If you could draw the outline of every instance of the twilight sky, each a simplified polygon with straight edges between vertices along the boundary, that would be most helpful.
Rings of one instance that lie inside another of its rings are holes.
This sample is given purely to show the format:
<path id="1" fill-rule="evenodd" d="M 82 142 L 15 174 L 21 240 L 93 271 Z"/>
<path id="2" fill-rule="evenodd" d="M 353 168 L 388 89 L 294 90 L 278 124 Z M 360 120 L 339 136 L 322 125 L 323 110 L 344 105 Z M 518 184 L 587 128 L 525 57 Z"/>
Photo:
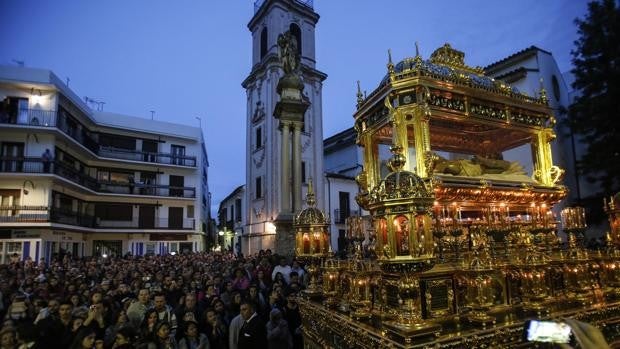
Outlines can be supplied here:
<path id="1" fill-rule="evenodd" d="M 150 110 L 155 110 L 155 119 L 197 126 L 201 117 L 210 163 L 209 178 L 214 214 L 220 201 L 245 180 L 245 142 L 246 98 L 241 83 L 249 74 L 251 66 L 251 35 L 246 26 L 253 13 L 253 1 L 245 0 L 61 0 L 0 0 L 0 65 L 14 65 L 13 60 L 24 61 L 26 66 L 53 70 L 61 79 L 70 78 L 70 87 L 77 95 L 105 102 L 104 110 L 150 119 Z M 571 70 L 570 53 L 577 35 L 573 20 L 584 15 L 587 9 L 586 0 L 523 0 L 515 1 L 471 0 L 422 1 L 416 0 L 314 0 L 314 10 L 321 15 L 316 32 L 317 68 L 328 75 L 323 91 L 323 116 L 324 138 L 351 127 L 355 101 L 355 82 L 360 79 L 363 90 L 372 91 L 386 72 L 387 49 L 391 48 L 394 61 L 414 55 L 417 40 L 424 59 L 447 41 L 455 48 L 465 52 L 466 63 L 471 66 L 485 66 L 532 45 L 552 52 L 562 72 Z"/>

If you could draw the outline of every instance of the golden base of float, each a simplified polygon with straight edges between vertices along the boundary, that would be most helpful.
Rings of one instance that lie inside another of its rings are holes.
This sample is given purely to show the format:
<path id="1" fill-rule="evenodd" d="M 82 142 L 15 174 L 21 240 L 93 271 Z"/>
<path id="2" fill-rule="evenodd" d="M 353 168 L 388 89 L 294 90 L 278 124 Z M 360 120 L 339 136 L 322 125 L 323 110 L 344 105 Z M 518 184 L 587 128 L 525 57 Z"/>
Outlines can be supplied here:
<path id="1" fill-rule="evenodd" d="M 425 337 L 431 335 L 435 336 L 439 336 L 442 326 L 437 324 L 424 322 L 410 324 L 406 324 L 395 321 L 390 321 L 385 323 L 384 324 L 385 328 L 391 332 L 393 336 L 400 339 L 405 343 L 411 343 L 412 338 Z"/>
<path id="2" fill-rule="evenodd" d="M 475 310 L 468 314 L 467 316 L 467 320 L 472 323 L 478 325 L 482 326 L 484 328 L 488 325 L 494 325 L 496 322 L 496 318 L 487 314 L 484 310 Z"/>

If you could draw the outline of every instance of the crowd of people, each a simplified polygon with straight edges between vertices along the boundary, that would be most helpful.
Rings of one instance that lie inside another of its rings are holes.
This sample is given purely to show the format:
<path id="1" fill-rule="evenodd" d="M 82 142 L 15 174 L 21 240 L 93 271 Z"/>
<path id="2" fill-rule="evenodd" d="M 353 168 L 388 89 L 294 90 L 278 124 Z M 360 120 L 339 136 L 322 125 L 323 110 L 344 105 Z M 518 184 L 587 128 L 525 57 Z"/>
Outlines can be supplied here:
<path id="1" fill-rule="evenodd" d="M 303 348 L 302 326 L 297 297 L 307 282 L 307 274 L 298 261 L 277 256 L 267 249 L 250 258 L 236 257 L 232 255 L 207 252 L 177 255 L 73 258 L 69 255 L 53 258 L 51 262 L 13 259 L 10 264 L 0 265 L 0 312 L 3 322 L 0 332 L 0 349 L 45 348 L 55 349 L 132 348 L 159 349 L 186 349 Z"/>

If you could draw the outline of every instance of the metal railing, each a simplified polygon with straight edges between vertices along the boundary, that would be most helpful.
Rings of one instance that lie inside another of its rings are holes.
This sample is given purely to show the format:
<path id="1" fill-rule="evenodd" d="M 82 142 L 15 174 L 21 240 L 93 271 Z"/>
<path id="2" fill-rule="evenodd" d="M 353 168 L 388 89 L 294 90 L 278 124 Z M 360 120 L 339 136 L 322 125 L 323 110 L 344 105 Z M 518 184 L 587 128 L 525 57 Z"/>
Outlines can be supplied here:
<path id="1" fill-rule="evenodd" d="M 96 138 L 92 137 L 92 135 L 83 128 L 72 126 L 65 115 L 61 115 L 56 111 L 32 109 L 21 109 L 15 113 L 9 114 L 0 112 L 0 124 L 8 124 L 47 127 L 54 127 L 58 129 L 99 156 L 118 159 L 165 164 L 193 167 L 196 167 L 196 156 L 178 155 L 169 153 L 155 152 L 148 152 L 137 150 L 131 150 L 112 147 L 100 146 Z"/>
<path id="2" fill-rule="evenodd" d="M 155 218 L 152 220 L 145 220 L 119 221 L 103 220 L 95 216 L 60 208 L 51 208 L 50 221 L 57 223 L 93 228 L 122 229 L 164 229 L 191 230 L 195 228 L 195 219 L 185 219 Z"/>
<path id="3" fill-rule="evenodd" d="M 335 224 L 345 224 L 347 218 L 351 216 L 353 211 L 349 210 L 345 210 L 335 209 L 333 218 Z"/>
<path id="4" fill-rule="evenodd" d="M 56 223 L 64 224 L 73 225 L 92 228 L 96 227 L 96 217 L 82 213 L 67 209 L 53 207 L 50 210 L 50 221 Z"/>
<path id="5" fill-rule="evenodd" d="M 151 221 L 142 220 L 122 221 L 115 221 L 97 220 L 96 226 L 100 228 L 135 229 L 181 229 L 186 230 L 195 228 L 195 219 L 180 219 L 160 218 L 156 218 Z"/>
<path id="6" fill-rule="evenodd" d="M 173 155 L 168 153 L 152 152 L 148 152 L 136 150 L 131 150 L 112 147 L 106 147 L 102 146 L 99 150 L 98 155 L 105 157 L 128 160 L 137 161 L 176 165 L 194 167 L 196 166 L 196 156 Z"/>
<path id="7" fill-rule="evenodd" d="M 165 185 L 134 183 L 102 182 L 77 170 L 71 166 L 61 161 L 45 162 L 41 158 L 21 157 L 17 158 L 13 157 L 0 157 L 0 173 L 52 173 L 95 191 L 103 193 L 110 193 L 134 195 L 146 195 L 168 197 L 196 198 L 196 187 L 184 187 Z"/>
<path id="8" fill-rule="evenodd" d="M 21 109 L 14 113 L 0 112 L 0 123 L 4 124 L 27 125 L 31 126 L 54 127 L 56 126 L 56 118 L 57 114 L 56 111 L 33 109 Z"/>
<path id="9" fill-rule="evenodd" d="M 121 194 L 138 195 L 146 195 L 155 196 L 172 197 L 195 198 L 195 187 L 181 187 L 165 185 L 136 183 L 132 185 L 129 183 L 107 182 L 99 182 L 100 186 L 99 192 L 105 192 Z"/>
<path id="10" fill-rule="evenodd" d="M 26 206 L 15 205 L 11 206 L 0 206 L 0 223 L 15 222 L 47 222 L 49 219 L 49 213 L 48 207 L 44 206 Z"/>

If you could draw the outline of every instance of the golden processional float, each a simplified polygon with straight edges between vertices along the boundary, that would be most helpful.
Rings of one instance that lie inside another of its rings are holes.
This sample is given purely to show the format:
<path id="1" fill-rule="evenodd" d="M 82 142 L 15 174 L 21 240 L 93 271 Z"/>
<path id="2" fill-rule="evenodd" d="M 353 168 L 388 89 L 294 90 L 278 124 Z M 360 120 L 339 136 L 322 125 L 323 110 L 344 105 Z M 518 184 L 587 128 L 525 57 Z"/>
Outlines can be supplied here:
<path id="1" fill-rule="evenodd" d="M 559 220 L 550 209 L 567 195 L 560 182 L 563 170 L 553 164 L 550 142 L 554 140 L 554 122 L 544 89 L 535 97 L 526 96 L 505 83 L 485 76 L 482 69 L 465 66 L 463 53 L 445 44 L 424 61 L 419 54 L 393 65 L 390 54 L 387 75 L 369 96 L 363 96 L 358 86 L 357 110 L 354 116 L 358 143 L 364 150 L 364 169 L 357 178 L 360 190 L 357 201 L 371 216 L 367 222 L 361 217 L 351 218 L 348 234 L 356 249 L 347 260 L 334 259 L 321 241 L 326 241 L 327 225 L 298 224 L 297 254 L 311 260 L 314 283 L 300 302 L 307 348 L 470 348 L 528 347 L 534 343 L 522 343 L 523 323 L 528 318 L 550 319 L 572 317 L 600 326 L 609 340 L 620 337 L 620 225 L 620 195 L 605 203 L 612 227 L 606 250 L 595 252 L 584 250 L 582 241 L 586 226 L 584 208 L 572 207 L 562 210 Z M 532 154 L 531 174 L 517 161 L 503 160 L 504 155 L 525 150 Z M 372 257 L 364 258 L 363 245 Z M 560 221 L 565 238 L 559 237 Z"/>

